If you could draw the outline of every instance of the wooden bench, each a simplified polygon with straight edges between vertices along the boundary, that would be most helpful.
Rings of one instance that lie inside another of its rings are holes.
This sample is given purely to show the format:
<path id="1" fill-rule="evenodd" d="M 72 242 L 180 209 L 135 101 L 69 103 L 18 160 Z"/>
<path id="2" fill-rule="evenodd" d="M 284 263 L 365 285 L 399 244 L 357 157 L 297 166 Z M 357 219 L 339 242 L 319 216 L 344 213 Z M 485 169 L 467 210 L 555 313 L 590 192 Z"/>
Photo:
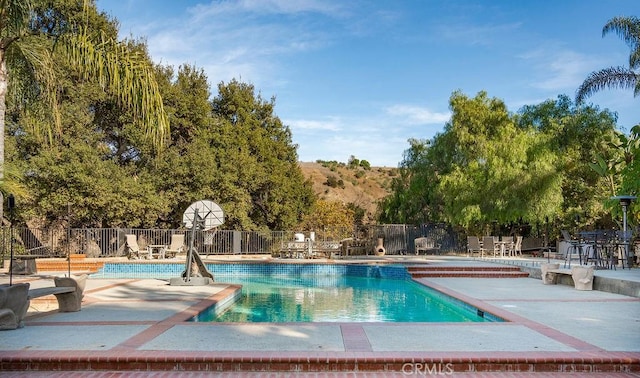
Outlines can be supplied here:
<path id="1" fill-rule="evenodd" d="M 325 242 L 319 241 L 313 243 L 312 248 L 312 257 L 324 257 L 330 259 L 335 255 L 339 254 L 341 250 L 341 246 L 340 242 Z"/>
<path id="2" fill-rule="evenodd" d="M 340 241 L 340 256 L 363 255 L 368 255 L 369 251 L 373 251 L 373 246 L 367 240 L 363 239 L 358 239 L 348 238 Z"/>
<path id="3" fill-rule="evenodd" d="M 306 257 L 309 251 L 309 242 L 305 241 L 298 241 L 294 242 L 283 242 L 280 251 L 280 257 L 297 258 L 301 258 Z"/>
<path id="4" fill-rule="evenodd" d="M 433 254 L 439 254 L 441 246 L 432 239 L 427 237 L 421 237 L 414 240 L 415 250 L 415 254 L 418 255 L 422 250 L 426 254 L 433 251 Z"/>

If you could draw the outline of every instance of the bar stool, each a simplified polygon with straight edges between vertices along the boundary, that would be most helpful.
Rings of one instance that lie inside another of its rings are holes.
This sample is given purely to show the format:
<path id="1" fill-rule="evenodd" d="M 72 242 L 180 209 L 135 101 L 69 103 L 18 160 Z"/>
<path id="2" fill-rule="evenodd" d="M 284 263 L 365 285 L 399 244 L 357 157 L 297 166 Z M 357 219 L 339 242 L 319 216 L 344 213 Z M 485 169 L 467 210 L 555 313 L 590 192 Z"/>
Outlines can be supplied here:
<path id="1" fill-rule="evenodd" d="M 585 244 L 583 248 L 584 255 L 583 256 L 583 260 L 585 265 L 587 265 L 591 262 L 594 266 L 597 266 L 599 262 L 598 254 L 595 242 L 594 244 Z"/>
<path id="2" fill-rule="evenodd" d="M 606 243 L 602 243 L 601 250 L 601 254 L 600 259 L 602 268 L 607 269 L 612 269 L 616 270 L 617 260 L 617 244 L 610 242 Z"/>
<path id="3" fill-rule="evenodd" d="M 582 245 L 579 241 L 569 240 L 568 241 L 570 244 L 565 255 L 564 264 L 563 266 L 566 268 L 571 268 L 571 262 L 577 254 L 577 258 L 580 265 L 582 265 L 582 253 L 583 249 Z"/>
<path id="4" fill-rule="evenodd" d="M 616 245 L 616 249 L 615 253 L 616 261 L 619 257 L 621 261 L 620 261 L 622 269 L 625 269 L 625 265 L 630 269 L 632 268 L 631 267 L 629 263 L 629 245 L 623 241 L 624 242 L 617 242 Z"/>

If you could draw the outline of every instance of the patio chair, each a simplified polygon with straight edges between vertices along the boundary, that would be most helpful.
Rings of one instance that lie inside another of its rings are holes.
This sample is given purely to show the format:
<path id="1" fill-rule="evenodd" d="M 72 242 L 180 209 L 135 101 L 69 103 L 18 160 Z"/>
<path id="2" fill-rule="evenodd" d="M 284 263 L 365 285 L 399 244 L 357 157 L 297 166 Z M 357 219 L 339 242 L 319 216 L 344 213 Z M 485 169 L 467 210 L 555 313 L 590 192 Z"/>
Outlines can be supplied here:
<path id="1" fill-rule="evenodd" d="M 138 244 L 136 235 L 132 234 L 127 234 L 126 237 L 127 254 L 128 258 L 140 258 L 140 249 Z M 144 252 L 147 253 L 146 249 Z"/>
<path id="2" fill-rule="evenodd" d="M 563 257 L 564 261 L 563 268 L 571 268 L 571 264 L 574 259 L 578 259 L 579 265 L 582 265 L 582 257 L 584 244 L 583 244 L 578 240 L 573 239 L 567 230 L 561 230 L 561 233 L 565 242 L 570 243 Z"/>
<path id="3" fill-rule="evenodd" d="M 522 256 L 522 246 L 523 236 L 516 236 L 516 239 L 513 250 L 513 255 L 516 256 Z"/>
<path id="4" fill-rule="evenodd" d="M 164 250 L 165 257 L 175 257 L 178 253 L 182 253 L 184 251 L 184 247 L 185 235 L 183 234 L 173 234 L 171 237 L 171 242 L 169 246 Z"/>
<path id="5" fill-rule="evenodd" d="M 515 247 L 514 240 L 513 236 L 502 236 L 501 239 L 502 245 L 501 243 L 501 248 L 504 248 L 504 255 L 509 257 L 513 255 L 514 247 Z"/>
<path id="6" fill-rule="evenodd" d="M 499 252 L 500 254 L 500 245 L 496 242 L 496 238 L 493 236 L 484 236 L 483 239 L 482 246 L 483 252 L 491 253 L 494 258 Z"/>
<path id="7" fill-rule="evenodd" d="M 474 253 L 478 253 L 482 258 L 483 256 L 483 250 L 480 244 L 480 239 L 476 236 L 467 236 L 467 252 L 468 256 L 473 256 Z"/>

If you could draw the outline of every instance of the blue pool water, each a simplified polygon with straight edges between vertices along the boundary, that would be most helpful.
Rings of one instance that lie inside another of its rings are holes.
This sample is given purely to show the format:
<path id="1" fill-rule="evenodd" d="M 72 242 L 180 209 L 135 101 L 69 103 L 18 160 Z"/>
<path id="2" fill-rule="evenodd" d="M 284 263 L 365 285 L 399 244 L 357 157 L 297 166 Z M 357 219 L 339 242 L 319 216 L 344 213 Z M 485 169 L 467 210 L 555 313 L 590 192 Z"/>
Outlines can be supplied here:
<path id="1" fill-rule="evenodd" d="M 213 306 L 191 320 L 200 322 L 398 322 L 480 322 L 496 320 L 478 315 L 477 310 L 457 305 L 445 296 L 412 281 L 349 276 L 299 277 L 262 277 L 251 276 L 242 278 L 234 277 L 218 277 L 219 281 L 244 285 L 242 299 L 219 314 Z"/>
<path id="2" fill-rule="evenodd" d="M 206 268 L 215 276 L 248 276 L 252 275 L 267 276 L 305 276 L 344 275 L 379 278 L 400 279 L 411 278 L 405 267 L 400 265 L 341 264 L 282 263 L 208 263 Z M 179 277 L 184 270 L 184 263 L 161 263 L 143 262 L 139 263 L 121 262 L 111 262 L 104 265 L 99 272 L 91 275 L 92 278 L 144 278 L 167 279 L 174 277 Z"/>
<path id="3" fill-rule="evenodd" d="M 208 270 L 213 274 L 217 282 L 232 283 L 243 285 L 242 296 L 235 304 L 225 308 L 213 307 L 196 316 L 192 321 L 211 322 L 482 322 L 503 320 L 489 313 L 485 313 L 466 303 L 412 281 L 405 267 L 401 265 L 278 263 L 221 263 L 207 265 Z M 107 264 L 90 278 L 144 278 L 167 279 L 180 276 L 185 264 L 173 263 L 140 263 L 116 262 Z"/>

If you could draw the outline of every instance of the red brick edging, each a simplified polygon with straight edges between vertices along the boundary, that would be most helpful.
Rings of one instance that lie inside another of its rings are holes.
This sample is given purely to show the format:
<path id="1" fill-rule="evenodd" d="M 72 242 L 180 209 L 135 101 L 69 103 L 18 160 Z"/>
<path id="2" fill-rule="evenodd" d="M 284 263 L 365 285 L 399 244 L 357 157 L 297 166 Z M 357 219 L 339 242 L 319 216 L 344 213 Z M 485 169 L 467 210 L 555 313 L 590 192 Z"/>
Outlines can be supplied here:
<path id="1" fill-rule="evenodd" d="M 14 355 L 9 352 L 0 352 L 0 371 L 177 371 L 254 372 L 262 371 L 283 372 L 404 372 L 424 370 L 446 372 L 494 372 L 498 371 L 521 372 L 615 372 L 640 373 L 640 353 L 599 353 L 595 355 L 568 353 L 515 353 L 511 356 L 493 356 L 489 353 L 456 353 L 446 352 L 426 354 L 416 353 L 323 353 L 319 354 L 303 353 L 264 352 L 259 354 L 231 352 L 221 353 L 190 352 L 176 353 L 152 351 L 130 351 L 126 353 L 73 351 L 58 352 L 44 351 L 22 352 Z"/>

